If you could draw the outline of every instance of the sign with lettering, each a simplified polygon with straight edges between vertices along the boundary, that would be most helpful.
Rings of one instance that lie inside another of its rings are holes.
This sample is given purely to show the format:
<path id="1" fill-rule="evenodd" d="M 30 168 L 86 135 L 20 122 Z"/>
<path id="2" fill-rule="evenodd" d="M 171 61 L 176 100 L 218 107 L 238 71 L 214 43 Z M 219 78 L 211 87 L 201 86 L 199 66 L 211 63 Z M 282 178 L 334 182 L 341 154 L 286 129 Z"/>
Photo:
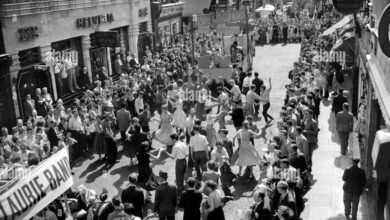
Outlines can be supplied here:
<path id="1" fill-rule="evenodd" d="M 76 20 L 76 26 L 79 28 L 92 27 L 90 26 L 106 23 L 110 23 L 114 21 L 114 17 L 112 13 L 108 13 L 108 14 L 93 16 L 89 17 L 79 18 Z"/>
<path id="2" fill-rule="evenodd" d="M 119 33 L 115 31 L 97 31 L 99 32 L 92 33 L 90 36 L 91 42 L 91 46 L 96 48 L 101 47 L 109 47 L 114 48 L 119 46 Z"/>
<path id="3" fill-rule="evenodd" d="M 160 18 L 176 14 L 179 14 L 183 12 L 183 3 L 178 3 L 173 5 L 169 4 L 165 6 L 163 4 L 162 9 L 160 14 Z"/>
<path id="4" fill-rule="evenodd" d="M 48 205 L 54 200 L 60 196 L 73 185 L 73 181 L 70 168 L 68 152 L 66 148 L 62 149 L 35 167 L 25 172 L 12 173 L 17 179 L 15 183 L 10 185 L 9 187 L 5 186 L 0 192 L 0 219 L 8 220 L 9 219 L 29 219 Z M 14 168 L 12 172 L 16 172 Z"/>
<path id="5" fill-rule="evenodd" d="M 146 17 L 148 14 L 148 8 L 147 7 L 139 9 L 139 17 Z"/>
<path id="6" fill-rule="evenodd" d="M 358 12 L 363 6 L 363 0 L 333 0 L 333 5 L 336 10 L 344 15 L 351 14 Z"/>
<path id="7" fill-rule="evenodd" d="M 33 39 L 39 37 L 39 34 L 36 32 L 38 31 L 38 27 L 37 26 L 33 26 L 31 27 L 19 28 L 18 31 L 18 39 L 21 40 L 28 40 Z"/>
<path id="8" fill-rule="evenodd" d="M 236 22 L 240 21 L 245 20 L 246 16 L 244 10 L 235 10 L 237 11 L 219 12 L 215 14 L 217 15 L 211 14 L 207 14 L 199 15 L 197 16 L 198 26 L 205 26 L 223 24 Z"/>

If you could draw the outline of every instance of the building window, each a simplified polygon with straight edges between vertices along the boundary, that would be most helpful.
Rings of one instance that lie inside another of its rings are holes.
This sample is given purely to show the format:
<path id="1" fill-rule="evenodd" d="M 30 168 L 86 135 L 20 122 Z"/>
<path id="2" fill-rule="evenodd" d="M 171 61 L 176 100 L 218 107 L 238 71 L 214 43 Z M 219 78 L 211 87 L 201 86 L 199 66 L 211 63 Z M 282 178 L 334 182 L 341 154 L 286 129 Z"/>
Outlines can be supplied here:
<path id="1" fill-rule="evenodd" d="M 141 22 L 139 25 L 139 32 L 140 34 L 148 32 L 148 23 L 146 22 Z"/>

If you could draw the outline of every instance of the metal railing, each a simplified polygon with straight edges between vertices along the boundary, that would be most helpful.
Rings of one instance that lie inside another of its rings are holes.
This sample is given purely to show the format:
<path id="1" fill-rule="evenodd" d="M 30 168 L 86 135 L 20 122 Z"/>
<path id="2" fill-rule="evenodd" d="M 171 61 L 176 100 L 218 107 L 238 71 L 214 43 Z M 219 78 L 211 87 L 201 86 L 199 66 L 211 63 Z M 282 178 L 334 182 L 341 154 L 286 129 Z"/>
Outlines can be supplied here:
<path id="1" fill-rule="evenodd" d="M 128 3 L 134 0 L 0 0 L 0 6 L 1 12 L 0 16 L 4 17 L 21 16 L 39 13 L 51 12 L 65 10 L 69 10 L 85 8 L 110 5 Z"/>

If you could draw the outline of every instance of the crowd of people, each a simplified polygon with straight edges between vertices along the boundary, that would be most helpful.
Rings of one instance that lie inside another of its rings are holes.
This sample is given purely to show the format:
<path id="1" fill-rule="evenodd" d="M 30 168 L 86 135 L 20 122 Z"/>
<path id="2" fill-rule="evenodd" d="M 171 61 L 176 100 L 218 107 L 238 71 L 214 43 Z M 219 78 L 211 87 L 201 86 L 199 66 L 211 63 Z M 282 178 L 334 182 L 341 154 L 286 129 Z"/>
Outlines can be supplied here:
<path id="1" fill-rule="evenodd" d="M 225 220 L 223 205 L 235 196 L 231 191 L 232 186 L 239 187 L 238 182 L 258 181 L 258 185 L 253 190 L 254 205 L 248 209 L 248 216 L 252 219 L 299 219 L 304 207 L 304 195 L 311 187 L 310 175 L 313 151 L 317 148 L 318 118 L 322 98 L 327 98 L 329 85 L 323 86 L 320 81 L 332 75 L 338 81 L 336 75 L 340 71 L 339 67 L 319 65 L 313 59 L 318 51 L 329 46 L 331 38 L 319 41 L 315 32 L 306 31 L 299 22 L 280 23 L 276 19 L 258 22 L 260 41 L 264 43 L 301 42 L 302 46 L 300 58 L 288 75 L 292 82 L 286 86 L 285 103 L 279 114 L 281 121 L 277 122 L 278 132 L 267 145 L 255 148 L 255 139 L 264 138 L 264 133 L 258 129 L 258 121 L 265 120 L 265 129 L 269 128 L 276 117 L 273 113 L 268 113 L 271 104 L 272 78 L 261 80 L 261 74 L 252 69 L 246 71 L 240 66 L 234 65 L 230 79 L 220 78 L 214 80 L 192 63 L 189 34 L 177 35 L 174 40 L 165 41 L 161 52 L 154 52 L 147 48 L 145 56 L 139 62 L 130 53 L 126 56 L 118 56 L 115 62 L 115 72 L 120 76 L 117 82 L 108 77 L 99 77 L 93 86 L 88 86 L 82 97 L 75 100 L 68 109 L 59 98 L 54 106 L 53 100 L 46 88 L 36 89 L 35 95 L 27 95 L 26 103 L 30 108 L 26 120 L 19 119 L 10 133 L 7 128 L 2 128 L 2 136 L 0 144 L 0 164 L 2 179 L 9 181 L 9 172 L 20 173 L 39 163 L 62 148 L 69 149 L 71 164 L 75 161 L 76 155 L 85 155 L 92 151 L 103 161 L 110 165 L 117 163 L 118 147 L 123 148 L 124 153 L 129 159 L 129 166 L 136 166 L 139 172 L 129 174 L 129 186 L 119 195 L 114 195 L 109 202 L 106 190 L 98 195 L 96 191 L 80 186 L 54 201 L 33 219 L 66 219 L 65 213 L 71 213 L 75 219 L 141 219 L 154 213 L 161 219 L 174 219 L 177 208 L 184 209 L 184 220 L 196 219 Z M 160 171 L 157 175 L 153 173 L 152 163 L 166 158 L 175 160 L 175 172 Z M 196 50 L 200 53 L 204 50 L 219 50 L 221 37 L 216 35 L 202 38 L 202 46 Z M 153 211 L 146 212 L 144 204 L 151 201 L 149 192 L 156 190 Z M 225 125 L 230 117 L 235 128 L 235 133 L 229 135 Z M 159 123 L 157 131 L 149 128 L 152 119 Z M 174 175 L 176 184 L 168 183 L 168 175 Z M 254 176 L 253 167 L 260 169 L 260 176 Z M 234 166 L 239 166 L 238 174 L 231 171 Z M 152 144 L 158 142 L 164 147 L 158 148 Z M 325 22 L 314 29 L 327 27 Z M 342 150 L 344 155 L 347 147 L 344 143 Z M 339 91 L 340 85 L 333 90 Z"/>

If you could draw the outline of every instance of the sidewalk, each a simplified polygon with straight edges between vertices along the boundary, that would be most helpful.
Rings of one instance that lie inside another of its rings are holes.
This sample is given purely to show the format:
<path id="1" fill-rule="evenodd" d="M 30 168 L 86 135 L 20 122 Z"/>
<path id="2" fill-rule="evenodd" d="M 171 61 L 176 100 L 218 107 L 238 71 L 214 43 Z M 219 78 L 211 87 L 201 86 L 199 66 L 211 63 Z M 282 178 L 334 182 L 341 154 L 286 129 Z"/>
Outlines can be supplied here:
<path id="1" fill-rule="evenodd" d="M 352 158 L 360 158 L 360 150 L 356 134 L 352 134 L 350 140 L 349 151 L 347 156 L 341 156 L 340 151 L 340 144 L 336 129 L 334 113 L 331 110 L 331 100 L 322 101 L 321 108 L 321 113 L 318 120 L 320 131 L 318 137 L 318 149 L 313 154 L 313 165 L 312 172 L 315 183 L 306 196 L 308 200 L 304 211 L 301 216 L 304 220 L 341 220 L 346 219 L 344 215 L 343 192 L 343 185 L 342 176 L 345 169 L 349 168 L 352 164 Z M 367 197 L 365 192 L 360 201 L 358 213 L 358 219 L 363 220 L 374 219 L 373 214 L 374 211 L 372 202 L 367 201 Z M 351 87 L 350 79 L 346 79 L 345 87 L 348 91 Z M 352 96 L 348 95 L 350 101 Z"/>

